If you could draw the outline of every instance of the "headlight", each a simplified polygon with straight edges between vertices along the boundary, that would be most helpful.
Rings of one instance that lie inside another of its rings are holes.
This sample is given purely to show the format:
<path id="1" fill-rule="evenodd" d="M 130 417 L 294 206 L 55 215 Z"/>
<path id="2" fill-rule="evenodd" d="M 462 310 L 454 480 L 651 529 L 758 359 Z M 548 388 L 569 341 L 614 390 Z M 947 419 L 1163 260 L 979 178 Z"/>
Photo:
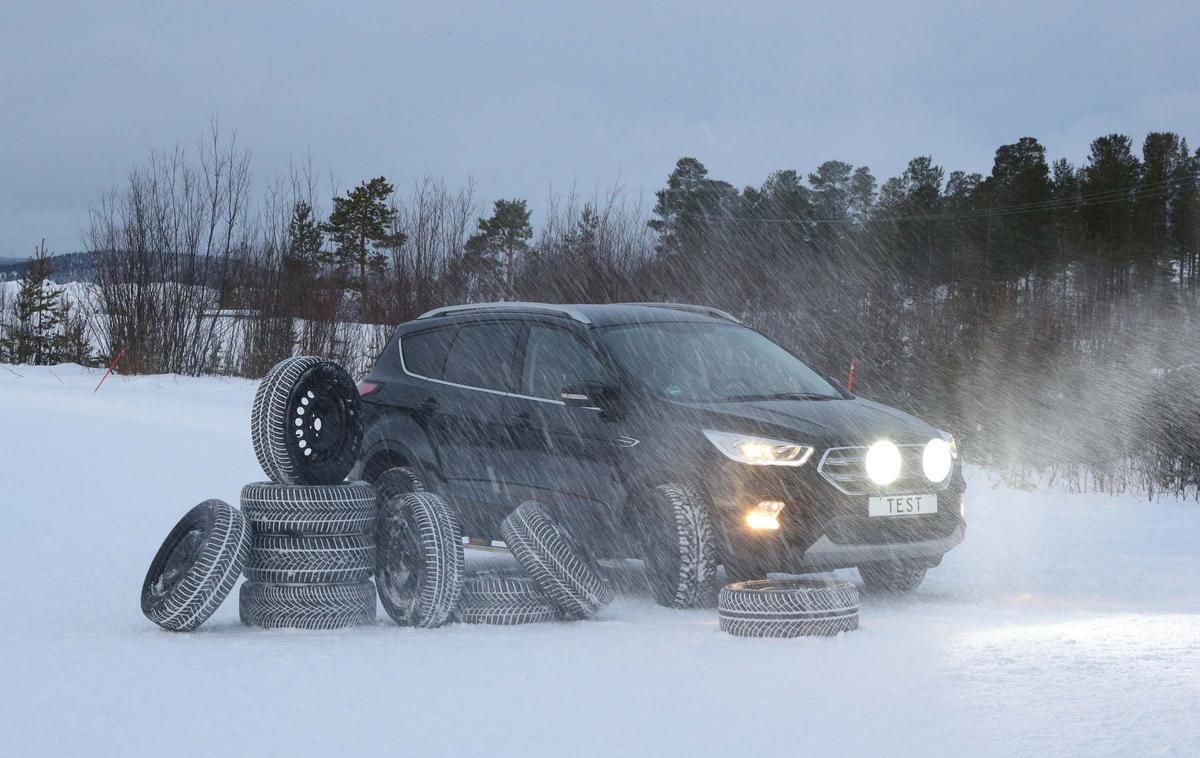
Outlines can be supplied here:
<path id="1" fill-rule="evenodd" d="M 814 448 L 792 442 L 746 435 L 708 430 L 704 430 L 705 436 L 721 453 L 732 460 L 752 465 L 801 466 L 813 455 Z"/>
<path id="2" fill-rule="evenodd" d="M 929 441 L 925 446 L 922 457 L 922 466 L 926 478 L 932 482 L 943 482 L 950 473 L 953 465 L 953 450 L 950 442 L 940 438 L 936 438 Z"/>
<path id="3" fill-rule="evenodd" d="M 889 440 L 882 440 L 871 445 L 868 449 L 865 460 L 865 466 L 868 477 L 875 483 L 879 485 L 889 485 L 899 478 L 902 465 L 902 458 L 899 448 Z"/>

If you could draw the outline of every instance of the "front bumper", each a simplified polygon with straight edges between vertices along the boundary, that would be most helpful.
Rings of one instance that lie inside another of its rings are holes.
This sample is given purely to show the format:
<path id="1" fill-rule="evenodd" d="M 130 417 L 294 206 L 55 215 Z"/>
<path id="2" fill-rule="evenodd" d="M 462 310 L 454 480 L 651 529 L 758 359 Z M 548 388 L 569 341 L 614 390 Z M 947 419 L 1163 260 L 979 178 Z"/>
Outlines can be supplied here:
<path id="1" fill-rule="evenodd" d="M 875 562 L 902 561 L 933 566 L 940 562 L 942 555 L 963 541 L 966 527 L 962 512 L 965 488 L 960 465 L 956 466 L 949 483 L 940 489 L 928 484 L 923 491 L 937 491 L 938 513 L 913 516 L 873 517 L 868 516 L 868 494 L 848 494 L 833 486 L 812 467 L 796 469 L 734 465 L 716 465 L 706 486 L 717 516 L 718 540 L 724 563 L 746 573 L 823 571 Z M 749 529 L 743 519 L 748 507 L 761 500 L 779 500 L 785 503 L 778 530 Z M 885 494 L 920 494 L 920 490 Z"/>

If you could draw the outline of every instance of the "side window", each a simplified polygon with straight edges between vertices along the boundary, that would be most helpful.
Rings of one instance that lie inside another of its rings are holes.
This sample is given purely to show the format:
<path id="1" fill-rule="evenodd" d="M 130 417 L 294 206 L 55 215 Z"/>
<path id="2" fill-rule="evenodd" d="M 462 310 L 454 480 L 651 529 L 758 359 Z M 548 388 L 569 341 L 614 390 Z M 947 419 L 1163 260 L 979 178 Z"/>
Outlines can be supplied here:
<path id="1" fill-rule="evenodd" d="M 466 324 L 460 327 L 450 348 L 442 378 L 446 381 L 467 386 L 509 392 L 513 392 L 514 358 L 520 326 L 509 323 Z"/>
<path id="2" fill-rule="evenodd" d="M 525 351 L 520 393 L 528 396 L 558 400 L 564 387 L 582 381 L 606 381 L 608 373 L 597 357 L 583 342 L 564 330 L 532 324 L 529 330 Z"/>
<path id="3" fill-rule="evenodd" d="M 447 357 L 457 329 L 456 327 L 444 327 L 406 335 L 400 339 L 401 350 L 405 368 L 409 373 L 432 379 L 442 379 Z"/>

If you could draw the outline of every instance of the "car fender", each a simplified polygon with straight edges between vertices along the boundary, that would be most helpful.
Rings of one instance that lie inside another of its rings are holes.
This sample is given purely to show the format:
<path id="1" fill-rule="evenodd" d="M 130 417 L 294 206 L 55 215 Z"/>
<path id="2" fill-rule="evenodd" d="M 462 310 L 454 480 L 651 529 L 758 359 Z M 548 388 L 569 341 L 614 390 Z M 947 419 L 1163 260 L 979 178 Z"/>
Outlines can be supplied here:
<path id="1" fill-rule="evenodd" d="M 425 430 L 410 414 L 393 410 L 383 410 L 365 431 L 359 460 L 351 477 L 370 478 L 381 473 L 379 461 L 387 461 L 388 465 L 409 465 L 428 475 L 438 476 L 440 472 L 432 445 Z"/>

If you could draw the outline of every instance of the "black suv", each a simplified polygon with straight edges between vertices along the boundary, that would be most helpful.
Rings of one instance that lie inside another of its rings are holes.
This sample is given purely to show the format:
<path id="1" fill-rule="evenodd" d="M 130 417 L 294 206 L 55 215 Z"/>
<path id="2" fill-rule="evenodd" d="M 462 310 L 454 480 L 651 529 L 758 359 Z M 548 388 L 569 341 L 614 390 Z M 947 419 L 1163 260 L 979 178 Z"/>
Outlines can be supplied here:
<path id="1" fill-rule="evenodd" d="M 497 303 L 438 308 L 398 328 L 362 385 L 366 431 L 356 476 L 372 481 L 389 468 L 406 465 L 455 505 L 466 533 L 476 540 L 499 540 L 501 520 L 525 499 L 544 502 L 600 556 L 644 559 L 657 600 L 665 605 L 694 606 L 711 587 L 719 562 L 732 580 L 857 566 L 869 590 L 909 591 L 964 537 L 964 481 L 953 437 L 906 413 L 850 394 L 759 333 L 716 309 L 674 304 L 569 305 Z"/>

